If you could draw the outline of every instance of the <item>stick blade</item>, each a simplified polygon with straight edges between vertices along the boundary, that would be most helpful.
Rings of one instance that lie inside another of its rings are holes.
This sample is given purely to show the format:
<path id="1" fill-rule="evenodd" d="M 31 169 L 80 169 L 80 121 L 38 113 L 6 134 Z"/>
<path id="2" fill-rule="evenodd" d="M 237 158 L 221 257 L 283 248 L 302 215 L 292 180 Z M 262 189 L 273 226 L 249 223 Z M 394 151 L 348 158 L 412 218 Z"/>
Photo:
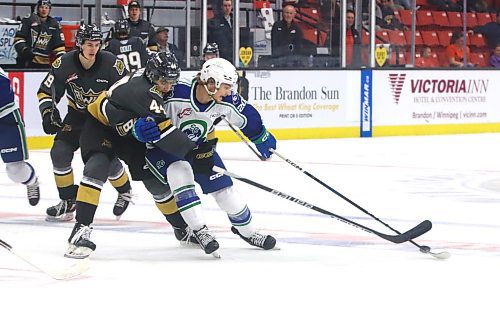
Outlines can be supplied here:
<path id="1" fill-rule="evenodd" d="M 53 279 L 58 280 L 68 280 L 76 277 L 81 275 L 90 269 L 90 260 L 87 258 L 84 259 L 80 260 L 76 263 L 65 268 L 65 269 L 58 271 L 47 271 L 46 273 L 50 275 Z"/>
<path id="2" fill-rule="evenodd" d="M 399 235 L 394 236 L 392 235 L 378 235 L 392 242 L 397 244 L 409 241 L 422 235 L 429 231 L 432 227 L 432 224 L 430 220 L 425 220 L 419 224 L 406 232 Z"/>
<path id="3" fill-rule="evenodd" d="M 429 254 L 433 257 L 437 259 L 444 260 L 445 260 L 451 257 L 451 254 L 449 252 L 443 251 L 444 252 L 432 253 L 434 252 L 429 252 Z"/>

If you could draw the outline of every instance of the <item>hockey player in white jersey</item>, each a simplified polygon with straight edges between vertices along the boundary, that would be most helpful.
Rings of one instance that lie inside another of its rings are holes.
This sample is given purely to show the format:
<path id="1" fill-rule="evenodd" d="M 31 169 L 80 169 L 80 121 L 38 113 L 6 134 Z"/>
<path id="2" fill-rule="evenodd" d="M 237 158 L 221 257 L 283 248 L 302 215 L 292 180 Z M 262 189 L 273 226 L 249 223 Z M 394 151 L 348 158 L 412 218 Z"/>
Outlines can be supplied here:
<path id="1" fill-rule="evenodd" d="M 251 245 L 268 250 L 275 247 L 276 241 L 273 236 L 260 234 L 252 224 L 252 215 L 247 205 L 235 190 L 231 179 L 226 176 L 220 176 L 211 170 L 214 164 L 225 169 L 224 164 L 215 149 L 217 141 L 214 134 L 213 120 L 223 115 L 233 124 L 239 127 L 246 137 L 250 138 L 264 158 L 269 158 L 272 154 L 269 149 L 276 149 L 276 139 L 264 126 L 260 115 L 255 108 L 236 93 L 232 91 L 237 81 L 238 76 L 235 67 L 227 60 L 220 58 L 215 58 L 206 61 L 198 75 L 191 81 L 181 80 L 175 87 L 172 97 L 168 98 L 164 104 L 167 117 L 171 118 L 174 125 L 188 135 L 191 140 L 197 144 L 200 153 L 196 154 L 189 160 L 193 169 L 196 182 L 201 186 L 203 193 L 212 195 L 218 204 L 227 214 L 232 225 L 231 230 Z M 159 177 L 167 173 L 167 165 L 159 163 L 161 154 L 156 157 L 153 150 L 146 157 L 150 170 L 154 171 Z M 212 157 L 209 159 L 196 159 L 208 156 Z"/>
<path id="2" fill-rule="evenodd" d="M 30 205 L 34 206 L 38 204 L 40 197 L 39 185 L 34 168 L 26 161 L 28 158 L 28 152 L 25 129 L 25 125 L 20 112 L 18 104 L 14 100 L 14 94 L 10 84 L 10 79 L 1 67 L 0 69 L 0 154 L 3 161 L 6 165 L 6 172 L 8 176 L 12 181 L 26 185 L 27 189 L 27 194 Z"/>

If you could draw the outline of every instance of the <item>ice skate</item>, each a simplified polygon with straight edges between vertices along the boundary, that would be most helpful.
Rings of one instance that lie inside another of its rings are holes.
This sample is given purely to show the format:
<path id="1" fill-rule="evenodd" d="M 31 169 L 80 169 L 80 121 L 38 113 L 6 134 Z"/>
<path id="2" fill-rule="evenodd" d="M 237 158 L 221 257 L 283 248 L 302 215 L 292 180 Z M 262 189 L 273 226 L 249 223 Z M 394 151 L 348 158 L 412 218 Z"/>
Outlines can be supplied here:
<path id="1" fill-rule="evenodd" d="M 133 196 L 131 191 L 127 191 L 129 192 L 119 194 L 114 206 L 113 210 L 113 214 L 116 216 L 116 220 L 120 220 L 121 216 L 126 210 L 131 202 L 132 202 L 133 204 L 132 199 Z"/>
<path id="2" fill-rule="evenodd" d="M 176 238 L 180 243 L 181 245 L 188 246 L 192 244 L 195 245 L 199 245 L 198 241 L 194 235 L 193 230 L 188 226 L 184 228 L 173 227 L 174 229 L 174 234 Z"/>
<path id="3" fill-rule="evenodd" d="M 73 258 L 80 259 L 86 258 L 96 249 L 96 245 L 90 240 L 90 235 L 92 231 L 91 227 L 81 224 L 77 222 L 74 227 L 69 240 L 69 246 L 64 256 L 69 258 Z"/>
<path id="4" fill-rule="evenodd" d="M 219 245 L 214 236 L 211 235 L 210 232 L 206 226 L 204 226 L 200 229 L 193 232 L 194 237 L 197 239 L 200 246 L 205 252 L 207 254 L 212 254 L 215 258 L 220 258 L 220 256 L 217 251 L 219 247 Z"/>
<path id="5" fill-rule="evenodd" d="M 261 248 L 265 250 L 269 250 L 275 248 L 276 243 L 276 239 L 272 236 L 268 235 L 263 235 L 257 232 L 254 232 L 250 237 L 246 237 L 241 234 L 234 226 L 231 226 L 231 231 L 239 236 L 249 244 L 253 246 Z"/>
<path id="6" fill-rule="evenodd" d="M 27 190 L 27 194 L 28 200 L 31 206 L 35 206 L 39 203 L 40 197 L 40 191 L 38 179 L 37 177 L 35 181 L 33 184 L 27 185 L 26 184 Z"/>
<path id="7" fill-rule="evenodd" d="M 70 199 L 66 200 L 61 200 L 57 205 L 49 207 L 46 212 L 47 214 L 46 221 L 53 222 L 70 221 L 74 218 L 75 206 L 75 199 Z"/>

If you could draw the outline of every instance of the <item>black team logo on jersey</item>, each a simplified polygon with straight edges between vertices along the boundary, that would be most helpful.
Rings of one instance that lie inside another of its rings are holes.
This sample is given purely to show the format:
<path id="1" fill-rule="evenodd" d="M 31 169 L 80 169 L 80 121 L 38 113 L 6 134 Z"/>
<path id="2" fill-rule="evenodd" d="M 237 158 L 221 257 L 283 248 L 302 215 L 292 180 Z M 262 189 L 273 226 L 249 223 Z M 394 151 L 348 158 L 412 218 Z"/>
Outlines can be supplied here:
<path id="1" fill-rule="evenodd" d="M 45 32 L 40 33 L 40 34 L 36 31 L 32 29 L 31 30 L 31 35 L 33 44 L 34 42 L 34 47 L 40 49 L 45 50 L 52 37 L 52 35 L 48 34 Z"/>
<path id="2" fill-rule="evenodd" d="M 123 75 L 123 74 L 125 70 L 125 66 L 123 62 L 119 59 L 118 58 L 115 62 L 114 66 L 113 66 L 117 71 L 120 76 Z"/>
<path id="3" fill-rule="evenodd" d="M 75 98 L 75 102 L 78 109 L 82 110 L 86 109 L 89 104 L 95 102 L 98 97 L 100 94 L 100 92 L 94 92 L 91 88 L 87 91 L 85 91 L 74 83 L 69 81 L 69 85 L 73 93 Z"/>
<path id="4" fill-rule="evenodd" d="M 102 141 L 101 146 L 106 147 L 112 149 L 113 145 L 112 147 L 112 143 L 111 141 L 107 139 L 103 139 L 103 143 Z"/>

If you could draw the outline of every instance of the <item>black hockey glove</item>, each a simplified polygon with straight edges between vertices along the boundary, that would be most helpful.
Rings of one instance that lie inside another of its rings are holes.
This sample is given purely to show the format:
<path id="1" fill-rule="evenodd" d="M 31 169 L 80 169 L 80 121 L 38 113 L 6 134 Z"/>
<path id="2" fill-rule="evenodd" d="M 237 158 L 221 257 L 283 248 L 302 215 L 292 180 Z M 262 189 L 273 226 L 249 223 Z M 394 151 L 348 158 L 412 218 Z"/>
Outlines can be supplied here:
<path id="1" fill-rule="evenodd" d="M 34 56 L 34 55 L 31 50 L 27 47 L 24 47 L 22 51 L 21 52 L 20 57 L 26 62 L 31 62 Z"/>
<path id="2" fill-rule="evenodd" d="M 214 165 L 214 161 L 213 159 L 215 151 L 218 138 L 213 139 L 205 142 L 201 144 L 196 148 L 191 151 L 186 157 L 186 158 L 191 164 L 194 173 L 210 174 Z"/>
<path id="3" fill-rule="evenodd" d="M 42 114 L 42 120 L 43 129 L 46 134 L 55 134 L 61 129 L 62 125 L 62 121 L 58 110 L 59 109 L 50 107 L 50 108 L 45 109 Z"/>

